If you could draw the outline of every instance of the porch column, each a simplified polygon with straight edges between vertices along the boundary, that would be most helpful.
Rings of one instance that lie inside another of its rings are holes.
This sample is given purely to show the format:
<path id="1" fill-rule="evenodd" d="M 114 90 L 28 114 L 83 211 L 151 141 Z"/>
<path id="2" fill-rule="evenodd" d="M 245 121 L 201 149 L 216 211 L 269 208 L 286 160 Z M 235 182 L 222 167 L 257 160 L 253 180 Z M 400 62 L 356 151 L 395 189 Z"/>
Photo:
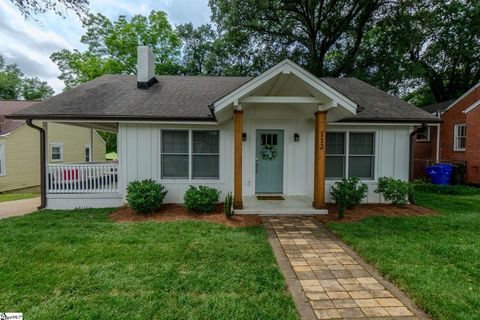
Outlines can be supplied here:
<path id="1" fill-rule="evenodd" d="M 234 209 L 243 209 L 242 192 L 242 144 L 243 122 L 243 110 L 234 110 Z"/>
<path id="2" fill-rule="evenodd" d="M 325 208 L 325 165 L 326 143 L 326 111 L 317 111 L 315 114 L 315 140 L 314 144 L 315 148 L 314 171 L 314 194 L 313 207 L 317 209 Z"/>

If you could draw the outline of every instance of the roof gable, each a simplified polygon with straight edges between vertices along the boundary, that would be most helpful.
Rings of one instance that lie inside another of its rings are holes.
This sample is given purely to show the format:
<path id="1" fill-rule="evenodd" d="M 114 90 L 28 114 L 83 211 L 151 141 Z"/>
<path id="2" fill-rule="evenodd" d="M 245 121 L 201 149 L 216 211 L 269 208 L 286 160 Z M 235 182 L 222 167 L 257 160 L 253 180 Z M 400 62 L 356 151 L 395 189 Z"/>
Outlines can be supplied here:
<path id="1" fill-rule="evenodd" d="M 346 96 L 328 85 L 312 74 L 291 61 L 287 59 L 274 66 L 217 101 L 214 104 L 214 111 L 216 114 L 220 112 L 228 106 L 233 104 L 238 105 L 241 98 L 246 97 L 260 87 L 280 74 L 293 74 L 297 77 L 316 90 L 341 105 L 353 114 L 355 114 L 357 110 L 357 104 Z"/>

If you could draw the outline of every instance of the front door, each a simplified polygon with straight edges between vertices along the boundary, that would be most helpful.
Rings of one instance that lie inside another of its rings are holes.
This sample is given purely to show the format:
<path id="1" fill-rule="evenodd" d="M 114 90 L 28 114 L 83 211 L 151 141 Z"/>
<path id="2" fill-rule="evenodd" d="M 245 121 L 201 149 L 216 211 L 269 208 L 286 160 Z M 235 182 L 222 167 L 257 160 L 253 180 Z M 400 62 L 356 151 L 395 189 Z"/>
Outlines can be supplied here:
<path id="1" fill-rule="evenodd" d="M 256 130 L 256 175 L 255 188 L 256 193 L 260 193 L 279 194 L 283 193 L 283 164 L 284 142 L 284 134 L 283 130 Z"/>

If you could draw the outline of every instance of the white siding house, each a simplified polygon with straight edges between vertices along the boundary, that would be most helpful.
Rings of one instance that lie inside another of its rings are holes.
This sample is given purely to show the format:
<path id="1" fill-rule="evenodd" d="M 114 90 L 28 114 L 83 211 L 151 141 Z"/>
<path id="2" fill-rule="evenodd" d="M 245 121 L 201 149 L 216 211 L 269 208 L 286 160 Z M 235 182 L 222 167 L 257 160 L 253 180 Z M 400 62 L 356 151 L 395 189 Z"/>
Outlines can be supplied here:
<path id="1" fill-rule="evenodd" d="M 184 194 L 190 185 L 205 185 L 220 189 L 223 197 L 231 191 L 234 195 L 236 207 L 246 213 L 261 212 L 260 208 L 255 206 L 255 196 L 259 194 L 281 195 L 290 201 L 272 203 L 268 213 L 291 212 L 326 213 L 323 209 L 326 202 L 331 202 L 330 189 L 334 182 L 344 177 L 357 176 L 370 187 L 365 202 L 374 203 L 382 202 L 382 198 L 374 192 L 379 178 L 385 176 L 408 180 L 410 167 L 409 155 L 411 135 L 417 125 L 439 121 L 435 117 L 357 79 L 317 78 L 289 60 L 284 61 L 255 78 L 227 77 L 191 77 L 153 76 L 151 51 L 143 47 L 139 49 L 139 77 L 114 75 L 102 77 L 42 102 L 35 110 L 27 110 L 12 116 L 18 119 L 40 119 L 108 130 L 118 133 L 118 167 L 75 168 L 74 180 L 68 173 L 69 181 L 56 192 L 47 192 L 47 208 L 104 207 L 119 206 L 125 203 L 127 184 L 134 180 L 153 179 L 163 184 L 168 191 L 166 203 L 182 203 Z M 292 212 L 287 209 L 289 203 L 295 204 Z"/>

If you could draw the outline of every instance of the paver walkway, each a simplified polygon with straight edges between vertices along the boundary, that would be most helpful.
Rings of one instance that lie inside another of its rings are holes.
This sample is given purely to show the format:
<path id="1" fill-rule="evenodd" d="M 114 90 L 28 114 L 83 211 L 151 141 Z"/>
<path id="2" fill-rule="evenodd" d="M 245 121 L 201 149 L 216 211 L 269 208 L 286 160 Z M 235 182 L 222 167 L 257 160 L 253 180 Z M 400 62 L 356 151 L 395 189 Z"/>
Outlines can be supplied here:
<path id="1" fill-rule="evenodd" d="M 390 283 L 385 280 L 370 266 L 322 225 L 310 217 L 267 217 L 262 220 L 269 233 L 271 243 L 280 266 L 284 273 L 302 319 L 348 319 L 352 318 L 397 319 L 428 319 L 425 313 L 414 306 L 406 296 Z"/>
<path id="2" fill-rule="evenodd" d="M 32 198 L 12 201 L 8 201 L 0 202 L 0 219 L 8 217 L 24 215 L 30 213 L 37 211 L 37 207 L 39 206 L 41 201 L 39 197 L 35 198 Z"/>

